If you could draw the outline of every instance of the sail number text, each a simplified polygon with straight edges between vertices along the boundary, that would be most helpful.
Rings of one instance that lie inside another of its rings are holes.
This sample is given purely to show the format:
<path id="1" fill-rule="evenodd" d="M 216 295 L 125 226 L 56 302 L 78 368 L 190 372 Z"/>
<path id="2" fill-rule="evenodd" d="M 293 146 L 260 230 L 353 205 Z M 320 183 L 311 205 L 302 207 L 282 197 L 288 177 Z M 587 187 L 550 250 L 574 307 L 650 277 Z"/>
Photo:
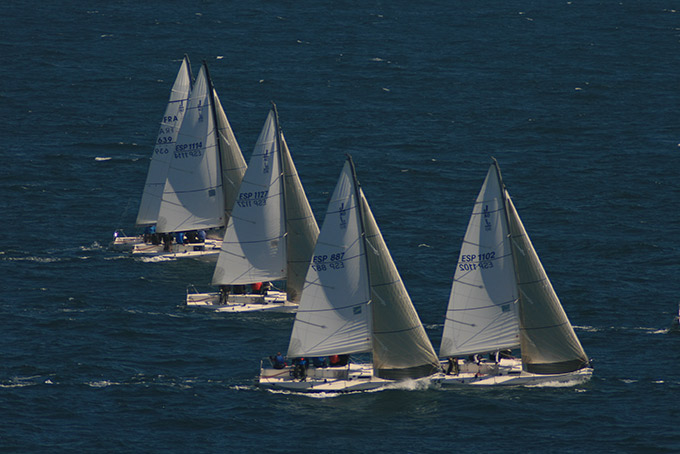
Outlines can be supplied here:
<path id="1" fill-rule="evenodd" d="M 344 252 L 328 255 L 321 255 L 313 256 L 311 266 L 316 272 L 336 269 L 340 269 L 344 268 L 344 261 L 343 263 Z"/>
<path id="2" fill-rule="evenodd" d="M 244 192 L 239 194 L 239 199 L 235 202 L 241 207 L 265 206 L 267 202 L 268 189 L 267 191 Z"/>
<path id="3" fill-rule="evenodd" d="M 183 158 L 198 157 L 202 156 L 203 152 L 203 145 L 202 141 L 187 144 L 183 144 L 175 145 L 175 149 L 174 156 L 177 159 Z"/>
<path id="4" fill-rule="evenodd" d="M 493 261 L 492 261 L 495 257 L 495 251 L 484 253 L 480 253 L 479 255 L 473 254 L 462 254 L 458 265 L 459 271 L 470 271 L 478 269 L 476 268 L 484 269 L 488 269 L 493 268 Z"/>

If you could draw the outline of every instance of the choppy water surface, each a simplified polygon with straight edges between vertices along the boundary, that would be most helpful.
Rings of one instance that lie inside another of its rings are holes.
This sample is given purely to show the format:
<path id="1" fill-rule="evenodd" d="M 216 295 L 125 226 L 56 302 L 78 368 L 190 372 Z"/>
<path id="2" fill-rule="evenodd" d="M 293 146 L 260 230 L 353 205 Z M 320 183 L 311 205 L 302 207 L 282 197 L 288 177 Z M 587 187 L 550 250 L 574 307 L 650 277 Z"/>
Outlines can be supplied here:
<path id="1" fill-rule="evenodd" d="M 680 337 L 666 333 L 677 307 L 680 277 L 678 237 L 680 187 L 678 59 L 680 13 L 661 1 L 607 3 L 581 2 L 506 4 L 490 2 L 436 2 L 423 6 L 402 2 L 351 2 L 331 6 L 310 2 L 226 4 L 222 2 L 120 2 L 85 7 L 77 2 L 52 4 L 26 1 L 0 7 L 0 102 L 2 149 L 0 265 L 4 292 L 0 302 L 3 329 L 0 338 L 0 450 L 7 452 L 240 452 L 263 451 L 434 452 L 462 447 L 484 450 L 673 452 L 677 451 Z M 442 389 L 406 385 L 386 391 L 327 397 L 265 392 L 254 387 L 260 358 L 287 347 L 292 317 L 268 314 L 236 316 L 187 309 L 183 304 L 187 284 L 208 285 L 213 267 L 200 263 L 138 261 L 106 248 L 115 227 L 132 231 L 150 154 L 171 85 L 184 52 L 190 56 L 195 67 L 205 58 L 241 147 L 248 159 L 272 99 L 277 102 L 281 123 L 315 213 L 320 220 L 346 154 L 352 153 L 362 185 L 433 344 L 438 348 L 453 269 L 472 205 L 493 155 L 499 160 L 506 184 L 583 345 L 597 366 L 593 380 L 581 386 L 507 389 Z"/>

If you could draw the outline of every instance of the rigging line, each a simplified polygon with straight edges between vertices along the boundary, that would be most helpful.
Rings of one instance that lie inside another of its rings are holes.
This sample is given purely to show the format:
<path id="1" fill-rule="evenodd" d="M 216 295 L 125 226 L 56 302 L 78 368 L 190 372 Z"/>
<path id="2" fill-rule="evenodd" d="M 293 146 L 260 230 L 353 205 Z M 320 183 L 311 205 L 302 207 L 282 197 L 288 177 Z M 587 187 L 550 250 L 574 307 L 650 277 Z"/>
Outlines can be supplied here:
<path id="1" fill-rule="evenodd" d="M 472 327 L 476 327 L 478 325 L 464 322 L 454 319 L 447 317 L 445 317 L 445 320 L 451 321 L 451 322 L 460 324 Z"/>
<path id="2" fill-rule="evenodd" d="M 336 244 L 328 242 L 320 241 L 317 240 L 317 245 L 321 245 L 328 246 L 333 248 L 340 249 L 343 251 L 347 251 L 353 248 L 355 244 L 359 242 L 361 240 L 358 238 L 351 243 L 346 246 L 342 244 Z M 364 254 L 359 254 L 356 256 L 362 255 Z"/>
<path id="3" fill-rule="evenodd" d="M 463 284 L 469 286 L 481 289 L 485 287 L 482 285 L 478 285 L 471 283 L 470 283 L 457 279 L 454 278 L 453 281 L 455 283 Z"/>
<path id="4" fill-rule="evenodd" d="M 336 334 L 337 333 L 342 331 L 346 326 L 350 324 L 351 323 L 347 322 L 332 333 L 331 333 L 323 339 L 318 342 L 307 350 L 308 351 L 312 351 L 320 345 L 323 345 L 324 342 L 329 339 L 333 338 Z M 296 318 L 296 324 L 298 321 L 305 322 L 301 320 L 300 320 Z M 307 323 L 313 325 L 312 323 L 308 322 L 305 323 Z M 317 326 L 321 326 L 322 325 L 314 325 Z M 323 328 L 327 328 L 324 326 L 322 326 Z M 367 341 L 370 339 L 366 339 Z"/>
<path id="5" fill-rule="evenodd" d="M 540 283 L 545 281 L 549 281 L 550 280 L 546 277 L 543 277 L 532 281 L 520 282 L 517 283 L 518 286 L 535 284 Z M 527 292 L 522 292 L 525 293 Z"/>
<path id="6" fill-rule="evenodd" d="M 516 299 L 507 301 L 501 303 L 493 304 L 486 306 L 469 308 L 459 309 L 447 309 L 447 312 L 457 312 L 461 311 L 462 312 L 475 310 L 479 310 L 491 308 L 496 308 L 502 305 L 511 304 L 515 304 L 519 300 Z"/>
<path id="7" fill-rule="evenodd" d="M 298 313 L 311 313 L 320 312 L 337 311 L 345 309 L 353 308 L 359 306 L 367 305 L 371 302 L 370 298 L 369 300 L 362 302 L 348 305 L 339 307 L 333 307 L 321 309 L 306 309 L 304 310 L 298 309 Z"/>
<path id="8" fill-rule="evenodd" d="M 244 241 L 233 241 L 229 242 L 223 241 L 222 245 L 223 244 L 257 244 L 264 243 L 284 238 L 285 234 L 281 236 L 275 237 L 260 240 Z"/>
<path id="9" fill-rule="evenodd" d="M 298 318 L 298 319 L 295 320 L 295 323 L 301 323 L 320 328 L 324 329 L 328 327 L 327 326 L 314 323 L 304 320 Z M 317 343 L 317 345 L 315 347 L 319 345 Z"/>
<path id="10" fill-rule="evenodd" d="M 373 331 L 374 334 L 394 334 L 401 333 L 409 331 L 417 330 L 419 329 L 419 325 L 413 325 L 413 326 L 402 329 L 397 330 L 379 331 Z"/>
<path id="11" fill-rule="evenodd" d="M 541 326 L 537 327 L 520 327 L 520 330 L 525 331 L 533 331 L 538 330 L 555 328 L 567 325 L 570 323 L 567 321 L 561 323 L 552 325 Z"/>
<path id="12" fill-rule="evenodd" d="M 177 191 L 169 192 L 164 192 L 164 194 L 162 195 L 171 194 L 185 194 L 198 193 L 206 191 L 215 190 L 221 188 L 221 185 L 217 186 L 210 186 L 205 188 L 201 188 L 192 190 Z"/>
<path id="13" fill-rule="evenodd" d="M 395 284 L 402 282 L 401 278 L 387 282 L 381 283 L 377 283 L 372 284 L 372 286 L 373 288 L 389 286 Z"/>
<path id="14" fill-rule="evenodd" d="M 497 213 L 503 211 L 503 208 L 499 208 L 492 210 L 475 212 L 473 207 L 473 213 L 472 211 L 471 216 L 479 216 L 489 213 L 487 214 L 492 214 Z M 495 198 L 492 199 L 486 200 L 480 202 L 476 202 L 475 205 L 479 205 L 488 204 L 489 202 L 499 200 Z"/>
<path id="15" fill-rule="evenodd" d="M 244 178 L 242 181 L 241 185 L 248 184 L 258 187 L 263 188 L 268 188 L 272 186 L 272 184 L 268 183 L 263 184 L 250 181 L 249 181 Z"/>

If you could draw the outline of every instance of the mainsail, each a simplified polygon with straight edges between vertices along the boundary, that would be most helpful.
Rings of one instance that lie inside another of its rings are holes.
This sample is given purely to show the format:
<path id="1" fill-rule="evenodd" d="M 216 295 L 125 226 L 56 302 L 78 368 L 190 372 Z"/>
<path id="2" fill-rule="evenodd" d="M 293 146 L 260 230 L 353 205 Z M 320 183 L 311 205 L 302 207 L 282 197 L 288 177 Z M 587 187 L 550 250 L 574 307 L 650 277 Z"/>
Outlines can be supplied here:
<path id="1" fill-rule="evenodd" d="M 553 374 L 571 372 L 588 366 L 589 360 L 578 339 L 538 257 L 510 198 L 506 190 L 505 195 L 513 253 L 515 260 L 516 279 L 519 292 L 520 334 L 520 346 L 522 354 L 522 368 L 529 372 L 539 374 Z"/>
<path id="2" fill-rule="evenodd" d="M 462 356 L 519 347 L 519 324 L 515 273 L 508 231 L 502 184 L 497 166 L 491 165 L 475 203 L 462 245 L 453 280 L 440 349 L 440 357 Z"/>
<path id="3" fill-rule="evenodd" d="M 367 263 L 363 238 L 363 229 L 358 208 L 359 203 L 349 160 L 344 166 L 334 191 L 331 197 L 306 277 L 299 308 L 295 319 L 288 350 L 288 357 L 319 356 L 365 352 L 371 351 L 371 330 L 370 293 Z"/>
<path id="4" fill-rule="evenodd" d="M 223 242 L 213 278 L 213 285 L 229 285 L 287 279 L 288 300 L 297 301 L 306 269 L 318 234 L 318 229 L 288 149 L 279 127 L 275 106 L 269 114 L 257 142 L 247 170 L 242 180 Z M 301 262 L 305 268 L 301 269 Z"/>
<path id="5" fill-rule="evenodd" d="M 432 374 L 439 367 L 437 358 L 403 284 L 356 177 L 353 164 L 350 157 L 344 166 L 332 196 L 307 275 L 287 354 L 293 357 L 373 352 L 374 375 L 389 379 L 416 378 Z"/>
<path id="6" fill-rule="evenodd" d="M 222 190 L 222 179 L 220 161 L 219 144 L 217 138 L 215 115 L 214 90 L 207 71 L 207 66 L 204 62 L 190 95 L 188 106 L 174 147 L 169 150 L 170 160 L 168 173 L 163 192 L 157 226 L 157 231 L 161 233 L 223 227 L 225 223 L 224 196 Z"/>
<path id="7" fill-rule="evenodd" d="M 156 224 L 160 208 L 162 196 L 179 129 L 185 114 L 190 91 L 192 78 L 189 57 L 185 55 L 172 88 L 171 93 L 160 127 L 148 171 L 136 222 L 137 226 L 143 226 Z"/>

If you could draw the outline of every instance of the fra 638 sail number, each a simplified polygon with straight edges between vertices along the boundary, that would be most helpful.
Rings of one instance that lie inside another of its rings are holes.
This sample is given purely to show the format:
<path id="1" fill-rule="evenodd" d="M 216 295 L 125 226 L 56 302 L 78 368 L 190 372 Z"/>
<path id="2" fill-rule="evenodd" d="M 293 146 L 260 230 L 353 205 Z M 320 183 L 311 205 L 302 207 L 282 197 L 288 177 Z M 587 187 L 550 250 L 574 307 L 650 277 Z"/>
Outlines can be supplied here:
<path id="1" fill-rule="evenodd" d="M 344 268 L 344 261 L 343 263 L 344 252 L 328 255 L 321 255 L 313 256 L 311 266 L 316 272 L 336 269 L 340 269 Z"/>

